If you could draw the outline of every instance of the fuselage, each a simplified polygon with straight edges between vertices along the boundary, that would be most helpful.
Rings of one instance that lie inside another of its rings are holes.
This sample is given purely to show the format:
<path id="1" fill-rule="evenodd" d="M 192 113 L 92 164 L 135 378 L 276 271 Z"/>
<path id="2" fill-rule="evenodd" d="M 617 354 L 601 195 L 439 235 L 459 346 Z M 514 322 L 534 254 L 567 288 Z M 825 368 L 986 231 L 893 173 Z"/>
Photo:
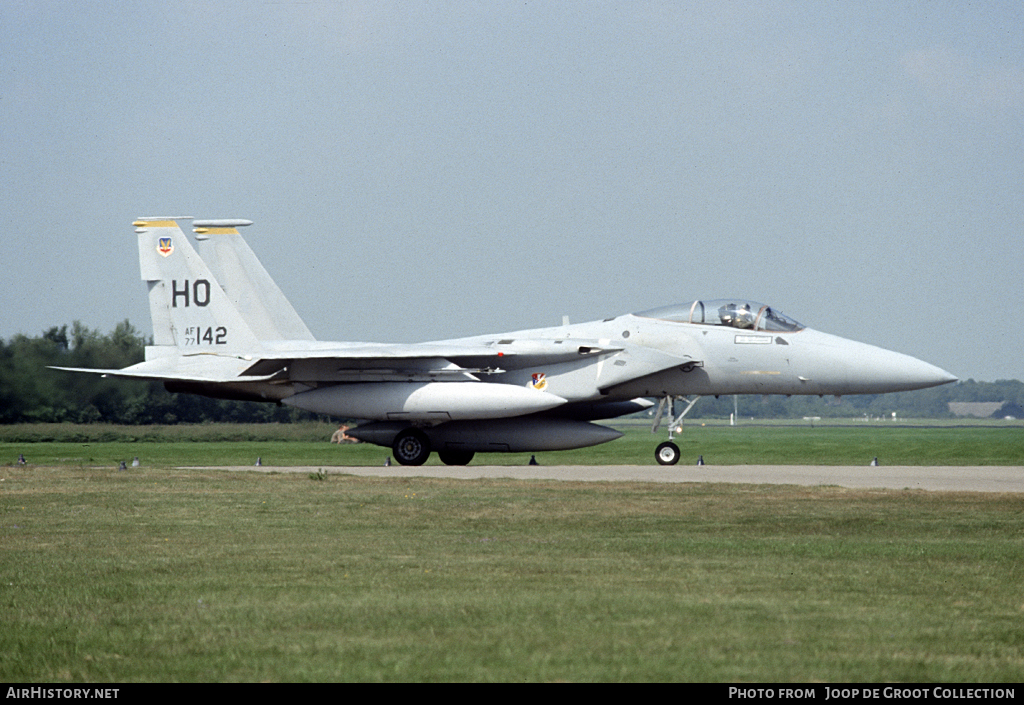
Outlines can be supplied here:
<path id="1" fill-rule="evenodd" d="M 919 389 L 955 381 L 955 375 L 910 356 L 818 331 L 791 322 L 782 330 L 769 330 L 767 325 L 741 327 L 720 322 L 693 322 L 658 316 L 658 309 L 648 314 L 627 314 L 602 321 L 445 341 L 452 344 L 480 345 L 504 342 L 510 350 L 529 341 L 543 341 L 550 346 L 591 346 L 610 352 L 552 364 L 538 363 L 507 369 L 499 381 L 529 387 L 540 374 L 546 391 L 572 402 L 643 397 L 750 394 L 818 395 L 872 394 Z"/>
<path id="2" fill-rule="evenodd" d="M 768 313 L 749 319 L 721 312 L 725 305 L 718 301 L 668 307 L 591 322 L 424 343 L 409 347 L 438 351 L 438 356 L 395 362 L 371 356 L 379 346 L 371 343 L 289 343 L 285 348 L 298 355 L 297 344 L 314 356 L 256 371 L 275 373 L 264 380 L 239 374 L 231 384 L 176 383 L 182 390 L 238 398 L 276 400 L 311 411 L 344 417 L 432 425 L 449 421 L 520 417 L 538 413 L 577 419 L 609 418 L 639 409 L 624 403 L 652 397 L 752 394 L 811 395 L 872 394 L 920 389 L 956 380 L 950 373 L 910 356 L 810 329 L 758 303 L 726 304 Z M 334 355 L 355 349 L 367 358 L 340 366 Z M 696 304 L 717 313 L 692 314 Z M 222 362 L 244 368 L 249 362 L 226 359 Z"/>

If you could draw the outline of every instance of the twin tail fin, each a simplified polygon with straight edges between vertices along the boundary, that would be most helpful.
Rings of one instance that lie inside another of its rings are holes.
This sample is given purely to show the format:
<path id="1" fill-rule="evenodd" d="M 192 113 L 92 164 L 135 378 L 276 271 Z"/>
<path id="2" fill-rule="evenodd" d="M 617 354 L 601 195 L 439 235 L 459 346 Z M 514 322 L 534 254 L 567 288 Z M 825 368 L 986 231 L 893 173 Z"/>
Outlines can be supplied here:
<path id="1" fill-rule="evenodd" d="M 177 222 L 185 218 L 140 218 L 133 223 L 137 232 L 141 277 L 147 283 L 155 350 L 147 348 L 147 360 L 154 354 L 215 354 L 236 355 L 242 352 L 251 353 L 260 348 L 260 341 L 232 303 L 205 262 L 200 258 Z"/>

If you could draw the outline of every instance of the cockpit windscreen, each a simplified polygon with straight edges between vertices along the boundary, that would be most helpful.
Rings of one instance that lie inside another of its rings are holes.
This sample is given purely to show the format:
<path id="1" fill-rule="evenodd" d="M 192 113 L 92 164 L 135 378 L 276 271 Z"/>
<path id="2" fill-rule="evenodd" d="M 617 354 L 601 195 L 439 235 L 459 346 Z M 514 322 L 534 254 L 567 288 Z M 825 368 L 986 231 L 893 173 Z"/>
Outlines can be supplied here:
<path id="1" fill-rule="evenodd" d="M 720 299 L 707 301 L 698 300 L 685 304 L 662 307 L 637 313 L 636 316 L 693 324 L 723 326 L 749 330 L 780 332 L 793 332 L 801 330 L 806 327 L 782 313 L 766 305 L 755 302 L 735 299 Z"/>

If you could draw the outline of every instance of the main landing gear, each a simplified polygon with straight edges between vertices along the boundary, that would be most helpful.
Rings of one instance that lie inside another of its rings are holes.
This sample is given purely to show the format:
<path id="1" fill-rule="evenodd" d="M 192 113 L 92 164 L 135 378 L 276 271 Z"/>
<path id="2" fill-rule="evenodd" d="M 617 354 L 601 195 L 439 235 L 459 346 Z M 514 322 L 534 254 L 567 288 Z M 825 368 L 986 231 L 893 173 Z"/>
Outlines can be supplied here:
<path id="1" fill-rule="evenodd" d="M 424 432 L 416 428 L 407 428 L 399 433 L 395 438 L 392 447 L 395 459 L 402 465 L 413 466 L 424 465 L 431 452 L 429 440 Z"/>
<path id="2" fill-rule="evenodd" d="M 474 456 L 474 452 L 454 449 L 438 450 L 438 458 L 445 464 L 451 466 L 463 466 L 468 465 Z"/>
<path id="3" fill-rule="evenodd" d="M 431 452 L 431 445 L 428 437 L 422 430 L 412 427 L 402 430 L 396 437 L 392 445 L 393 454 L 398 463 L 408 466 L 419 466 L 425 463 Z M 438 451 L 438 458 L 447 465 L 463 466 L 468 464 L 474 456 L 474 451 L 447 448 Z"/>
<path id="4" fill-rule="evenodd" d="M 691 397 L 667 395 L 659 403 L 652 428 L 652 433 L 656 433 L 660 425 L 663 415 L 667 410 L 669 418 L 669 440 L 657 446 L 655 456 L 658 463 L 662 465 L 674 465 L 678 463 L 681 453 L 679 447 L 672 440 L 676 428 L 681 426 L 683 419 L 700 397 L 695 395 Z M 687 402 L 685 409 L 676 417 L 674 413 L 676 399 Z"/>

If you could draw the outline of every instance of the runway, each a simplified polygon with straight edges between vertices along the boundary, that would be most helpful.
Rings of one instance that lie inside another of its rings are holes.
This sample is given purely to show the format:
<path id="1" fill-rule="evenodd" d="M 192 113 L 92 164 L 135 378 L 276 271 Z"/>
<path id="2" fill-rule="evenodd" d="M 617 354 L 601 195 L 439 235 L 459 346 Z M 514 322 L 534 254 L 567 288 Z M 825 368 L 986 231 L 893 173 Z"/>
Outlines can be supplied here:
<path id="1" fill-rule="evenodd" d="M 469 479 L 490 478 L 600 482 L 712 483 L 777 484 L 809 486 L 839 486 L 851 488 L 873 488 L 984 492 L 1024 492 L 1024 466 L 905 466 L 883 467 L 857 466 L 776 466 L 759 465 L 739 466 L 494 466 L 429 466 L 409 467 L 393 465 L 389 467 L 323 467 L 324 472 L 371 477 L 423 477 Z M 320 467 L 264 467 L 236 466 L 221 469 L 239 471 L 315 473 Z"/>

